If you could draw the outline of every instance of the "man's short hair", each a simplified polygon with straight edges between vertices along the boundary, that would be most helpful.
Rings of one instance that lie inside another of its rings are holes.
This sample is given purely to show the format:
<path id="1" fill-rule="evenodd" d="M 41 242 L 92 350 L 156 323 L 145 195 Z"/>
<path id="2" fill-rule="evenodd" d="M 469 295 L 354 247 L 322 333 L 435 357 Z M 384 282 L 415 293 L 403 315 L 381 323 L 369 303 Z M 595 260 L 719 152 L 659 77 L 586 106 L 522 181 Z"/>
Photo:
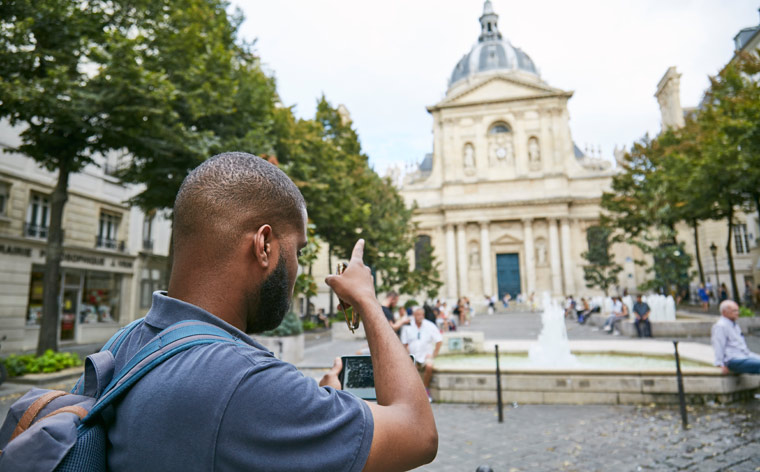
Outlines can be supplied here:
<path id="1" fill-rule="evenodd" d="M 719 306 L 719 311 L 722 316 L 724 313 L 728 308 L 728 306 L 735 303 L 733 300 L 727 299 L 723 301 L 722 301 Z"/>
<path id="2" fill-rule="evenodd" d="M 284 172 L 262 158 L 243 152 L 228 152 L 211 157 L 187 175 L 181 186 L 174 204 L 173 235 L 175 250 L 181 250 L 185 242 L 200 238 L 209 238 L 219 250 L 231 243 L 247 231 L 254 231 L 264 224 L 270 224 L 275 233 L 295 228 L 303 223 L 304 199 L 297 187 Z"/>
<path id="3" fill-rule="evenodd" d="M 395 291 L 393 290 L 387 291 L 386 298 L 390 299 L 391 298 L 398 298 L 399 294 Z"/>

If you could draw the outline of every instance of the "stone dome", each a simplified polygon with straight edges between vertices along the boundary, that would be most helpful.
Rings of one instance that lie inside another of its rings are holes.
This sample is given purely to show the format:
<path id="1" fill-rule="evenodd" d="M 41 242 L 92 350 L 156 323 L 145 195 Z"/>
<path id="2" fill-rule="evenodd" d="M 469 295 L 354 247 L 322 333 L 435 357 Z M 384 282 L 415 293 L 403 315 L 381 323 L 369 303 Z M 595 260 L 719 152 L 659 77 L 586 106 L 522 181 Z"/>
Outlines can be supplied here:
<path id="1" fill-rule="evenodd" d="M 499 70 L 511 71 L 521 70 L 538 76 L 538 72 L 531 58 L 520 49 L 515 47 L 506 39 L 499 32 L 497 23 L 498 19 L 489 0 L 485 2 L 483 15 L 479 19 L 481 26 L 481 33 L 476 43 L 468 54 L 464 55 L 453 70 L 449 83 L 449 87 L 457 82 L 470 76 L 484 71 Z"/>

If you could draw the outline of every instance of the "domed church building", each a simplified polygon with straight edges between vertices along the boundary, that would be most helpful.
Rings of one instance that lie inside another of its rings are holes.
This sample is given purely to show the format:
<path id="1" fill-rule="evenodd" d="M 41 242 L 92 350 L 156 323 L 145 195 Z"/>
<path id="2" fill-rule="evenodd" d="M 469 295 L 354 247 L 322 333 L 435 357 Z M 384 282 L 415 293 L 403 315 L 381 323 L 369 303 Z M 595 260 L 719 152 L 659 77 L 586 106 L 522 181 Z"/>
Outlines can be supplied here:
<path id="1" fill-rule="evenodd" d="M 417 203 L 415 220 L 418 225 L 418 247 L 431 243 L 442 270 L 442 297 L 468 296 L 474 300 L 482 300 L 483 295 L 498 296 L 549 292 L 554 295 L 601 293 L 584 287 L 582 253 L 588 249 L 586 230 L 598 223 L 602 190 L 609 188 L 613 170 L 609 161 L 587 156 L 575 145 L 571 137 L 567 104 L 573 93 L 549 85 L 542 79 L 534 62 L 526 52 L 514 46 L 499 30 L 498 19 L 490 1 L 486 1 L 480 21 L 480 34 L 474 46 L 454 67 L 444 100 L 427 108 L 433 117 L 433 149 L 415 171 L 406 175 L 400 188 L 408 204 Z M 617 254 L 616 259 L 625 267 L 620 276 L 620 288 L 636 287 L 636 268 L 628 254 Z"/>

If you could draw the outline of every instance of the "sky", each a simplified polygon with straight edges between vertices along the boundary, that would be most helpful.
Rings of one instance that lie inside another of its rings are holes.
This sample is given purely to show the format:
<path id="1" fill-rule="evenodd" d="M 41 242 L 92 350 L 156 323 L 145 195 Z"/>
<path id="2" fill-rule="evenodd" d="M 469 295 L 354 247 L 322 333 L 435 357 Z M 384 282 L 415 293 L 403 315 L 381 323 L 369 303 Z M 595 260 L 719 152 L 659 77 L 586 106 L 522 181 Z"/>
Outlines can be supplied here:
<path id="1" fill-rule="evenodd" d="M 443 99 L 453 67 L 474 45 L 480 32 L 479 18 L 483 10 L 483 0 L 386 0 L 373 2 L 358 0 L 237 0 L 232 5 L 241 8 L 246 18 L 241 28 L 241 38 L 256 41 L 254 48 L 267 71 L 275 77 L 281 100 L 301 118 L 313 118 L 317 101 L 323 93 L 331 104 L 347 106 L 370 164 L 382 175 L 390 165 L 419 163 L 432 148 L 432 117 L 425 109 Z M 600 148 L 602 156 L 611 160 L 614 147 L 628 147 L 647 133 L 656 135 L 660 129 L 659 107 L 653 95 L 662 76 L 671 65 L 681 73 L 681 105 L 696 106 L 710 80 L 733 55 L 733 38 L 740 29 L 760 23 L 758 0 L 606 0 L 542 1 L 492 0 L 502 35 L 531 56 L 543 80 L 551 86 L 575 92 L 569 103 L 571 134 L 580 148 Z"/>

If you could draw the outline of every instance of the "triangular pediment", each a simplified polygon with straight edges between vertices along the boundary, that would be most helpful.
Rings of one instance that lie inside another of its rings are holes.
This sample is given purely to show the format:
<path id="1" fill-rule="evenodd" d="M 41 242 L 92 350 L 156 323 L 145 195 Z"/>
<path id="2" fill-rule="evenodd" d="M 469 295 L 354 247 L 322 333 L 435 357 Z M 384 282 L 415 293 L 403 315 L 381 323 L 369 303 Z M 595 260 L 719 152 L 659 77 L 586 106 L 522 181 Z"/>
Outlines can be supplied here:
<path id="1" fill-rule="evenodd" d="M 491 244 L 496 245 L 521 244 L 524 242 L 508 234 L 505 234 L 491 243 Z"/>
<path id="2" fill-rule="evenodd" d="M 495 76 L 458 91 L 453 95 L 444 99 L 436 107 L 445 107 L 479 103 L 496 102 L 563 95 L 569 96 L 571 93 L 539 83 L 535 83 L 505 76 Z"/>

